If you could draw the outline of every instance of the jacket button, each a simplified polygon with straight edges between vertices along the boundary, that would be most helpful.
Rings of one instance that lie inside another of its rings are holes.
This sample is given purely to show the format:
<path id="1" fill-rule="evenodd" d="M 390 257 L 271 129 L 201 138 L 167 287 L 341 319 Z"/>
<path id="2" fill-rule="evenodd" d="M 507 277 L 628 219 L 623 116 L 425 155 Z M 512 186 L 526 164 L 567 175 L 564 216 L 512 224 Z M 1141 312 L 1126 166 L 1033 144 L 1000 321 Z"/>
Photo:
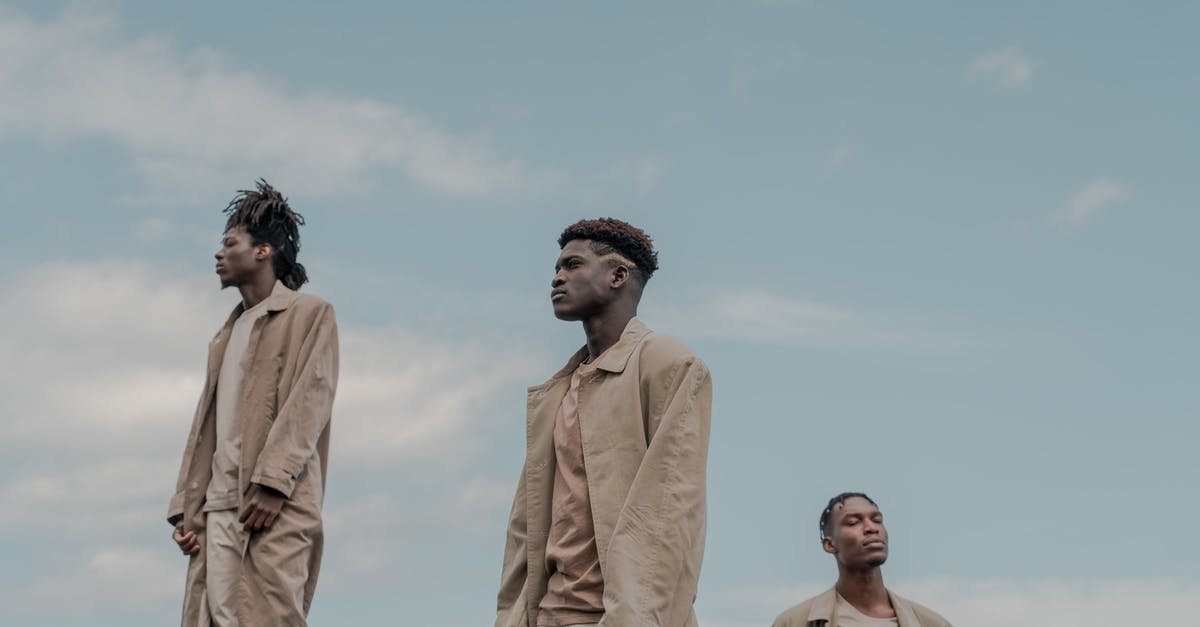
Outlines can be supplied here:
<path id="1" fill-rule="evenodd" d="M 190 487 L 193 489 L 198 489 L 198 482 L 194 481 L 192 483 L 191 481 Z"/>

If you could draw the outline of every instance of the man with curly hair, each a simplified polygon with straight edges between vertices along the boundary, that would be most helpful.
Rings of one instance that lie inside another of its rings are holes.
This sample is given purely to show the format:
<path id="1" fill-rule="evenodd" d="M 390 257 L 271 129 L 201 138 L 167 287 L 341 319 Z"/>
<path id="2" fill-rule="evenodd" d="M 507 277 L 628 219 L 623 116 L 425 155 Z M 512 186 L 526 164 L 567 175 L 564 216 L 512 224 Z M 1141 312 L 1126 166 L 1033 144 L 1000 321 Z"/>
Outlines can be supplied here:
<path id="1" fill-rule="evenodd" d="M 551 380 L 528 391 L 526 462 L 517 487 L 509 523 L 498 603 L 496 627 L 558 627 L 591 625 L 684 627 L 697 625 L 693 608 L 705 542 L 705 478 L 711 407 L 711 379 L 705 363 L 680 341 L 650 331 L 635 315 L 645 284 L 658 267 L 657 256 L 646 233 L 624 222 L 609 218 L 579 221 L 563 231 L 550 294 L 554 315 L 561 320 L 582 322 L 587 342 Z"/>
<path id="2" fill-rule="evenodd" d="M 838 569 L 838 578 L 834 587 L 789 609 L 777 618 L 772 627 L 951 627 L 949 622 L 932 610 L 895 594 L 884 586 L 880 568 L 888 557 L 888 535 L 881 512 L 873 500 L 865 494 L 857 492 L 845 492 L 832 497 L 819 518 L 819 531 L 823 550 L 835 558 Z"/>
<path id="3" fill-rule="evenodd" d="M 338 340 L 333 308 L 321 298 L 296 292 L 307 280 L 306 270 L 296 259 L 300 244 L 298 227 L 304 223 L 279 192 L 260 179 L 256 190 L 241 191 L 225 209 L 228 218 L 215 266 L 222 288 L 237 287 L 242 299 L 209 345 L 207 377 L 186 445 L 176 490 L 167 511 L 175 542 L 189 559 L 182 622 L 184 626 L 250 627 L 304 624 L 315 589 L 323 545 L 321 512 L 328 458 L 331 411 L 338 373 Z"/>

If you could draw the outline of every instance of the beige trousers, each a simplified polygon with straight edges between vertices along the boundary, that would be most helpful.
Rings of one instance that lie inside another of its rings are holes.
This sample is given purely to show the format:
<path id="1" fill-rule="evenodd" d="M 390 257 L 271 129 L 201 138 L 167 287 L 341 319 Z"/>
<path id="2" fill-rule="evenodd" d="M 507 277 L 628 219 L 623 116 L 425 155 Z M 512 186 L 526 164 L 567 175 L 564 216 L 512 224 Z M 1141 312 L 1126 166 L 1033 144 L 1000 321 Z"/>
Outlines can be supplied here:
<path id="1" fill-rule="evenodd" d="M 241 567 L 249 536 L 242 529 L 242 523 L 238 522 L 238 513 L 236 509 L 208 512 L 206 520 L 207 540 L 205 548 L 207 569 L 205 585 L 208 608 L 214 627 L 238 627 L 235 595 L 241 572 Z"/>

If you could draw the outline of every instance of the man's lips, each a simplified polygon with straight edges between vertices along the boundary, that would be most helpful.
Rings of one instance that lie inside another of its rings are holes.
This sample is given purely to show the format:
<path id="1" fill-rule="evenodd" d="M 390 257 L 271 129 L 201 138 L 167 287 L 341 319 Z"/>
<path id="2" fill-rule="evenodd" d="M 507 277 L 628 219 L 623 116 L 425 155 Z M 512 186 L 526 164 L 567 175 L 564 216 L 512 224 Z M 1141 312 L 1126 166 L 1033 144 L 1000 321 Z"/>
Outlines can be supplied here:
<path id="1" fill-rule="evenodd" d="M 864 542 L 863 545 L 865 547 L 886 547 L 886 541 L 881 539 L 872 539 Z"/>
<path id="2" fill-rule="evenodd" d="M 552 290 L 551 295 L 551 299 L 552 301 L 556 300 L 560 297 L 565 297 L 566 295 L 565 290 Z"/>

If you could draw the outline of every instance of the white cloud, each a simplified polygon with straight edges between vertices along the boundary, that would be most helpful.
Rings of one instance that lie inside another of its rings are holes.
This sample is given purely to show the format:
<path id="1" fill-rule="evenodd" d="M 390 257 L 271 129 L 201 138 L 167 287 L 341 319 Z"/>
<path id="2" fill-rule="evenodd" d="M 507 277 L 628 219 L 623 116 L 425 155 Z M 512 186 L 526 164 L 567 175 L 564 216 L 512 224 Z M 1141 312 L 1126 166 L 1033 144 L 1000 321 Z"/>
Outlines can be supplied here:
<path id="1" fill-rule="evenodd" d="M 890 582 L 889 586 L 901 595 L 933 609 L 956 625 L 976 627 L 999 627 L 1017 624 L 1033 627 L 1060 627 L 1064 625 L 1085 625 L 1097 627 L 1122 627 L 1131 623 L 1155 625 L 1191 625 L 1200 608 L 1200 581 L 1153 579 L 1030 579 L 1021 580 L 930 580 Z M 766 624 L 783 610 L 828 588 L 830 583 L 772 587 L 728 592 L 720 596 L 710 613 L 746 616 L 746 620 L 704 620 L 703 624 L 737 625 Z"/>
<path id="2" fill-rule="evenodd" d="M 146 177 L 151 197 L 161 198 L 178 190 L 224 189 L 230 180 L 243 180 L 246 172 L 259 173 L 294 193 L 329 194 L 361 188 L 378 172 L 398 168 L 417 183 L 437 192 L 465 196 L 536 192 L 553 183 L 554 175 L 532 171 L 517 159 L 498 156 L 481 137 L 458 137 L 439 129 L 419 115 L 394 104 L 322 92 L 298 92 L 262 76 L 232 67 L 218 55 L 204 50 L 181 51 L 164 39 L 151 38 L 123 41 L 112 19 L 74 9 L 49 22 L 37 22 L 7 10 L 0 10 L 0 91 L 6 95 L 0 106 L 0 136 L 26 133 L 53 143 L 92 136 L 114 141 L 131 151 L 134 166 Z"/>
<path id="3" fill-rule="evenodd" d="M 639 191 L 645 191 L 659 181 L 664 171 L 664 164 L 657 159 L 647 157 L 620 162 L 614 170 L 615 176 L 632 179 Z"/>
<path id="4" fill-rule="evenodd" d="M 1034 64 L 1027 55 L 1016 48 L 991 51 L 974 60 L 969 70 L 969 74 L 973 76 L 983 76 L 999 81 L 1000 85 L 1006 88 L 1018 88 L 1027 86 L 1032 81 Z"/>
<path id="5" fill-rule="evenodd" d="M 1 378 L 0 450 L 10 471 L 0 481 L 0 531 L 5 538 L 21 538 L 22 550 L 36 551 L 37 578 L 25 587 L 0 594 L 0 605 L 37 616 L 101 612 L 107 615 L 140 608 L 169 615 L 176 612 L 185 565 L 174 554 L 164 517 L 203 376 L 207 344 L 237 298 L 234 293 L 218 291 L 215 279 L 179 275 L 136 259 L 54 261 L 0 279 L 0 362 L 18 365 Z M 490 438 L 512 425 L 499 419 L 523 410 L 523 385 L 549 368 L 544 358 L 511 341 L 423 338 L 399 325 L 381 329 L 341 322 L 341 380 L 335 405 L 331 481 L 352 489 L 337 493 L 349 501 L 327 504 L 327 524 L 341 546 L 323 571 L 354 586 L 359 576 L 396 561 L 415 543 L 425 542 L 432 534 L 479 533 L 511 502 L 514 477 L 503 480 L 473 473 Z M 418 489 L 396 477 L 420 476 Z M 148 543 L 154 551 L 127 545 Z"/>
<path id="6" fill-rule="evenodd" d="M 19 365 L 0 379 L 0 397 L 6 400 L 0 422 L 0 449 L 18 470 L 0 482 L 0 526 L 11 529 L 51 527 L 79 531 L 88 520 L 111 529 L 132 522 L 131 513 L 158 523 L 174 485 L 179 459 L 203 379 L 208 341 L 226 316 L 237 295 L 218 291 L 215 279 L 176 276 L 137 260 L 50 262 L 0 281 L 0 361 Z M 333 473 L 421 464 L 426 470 L 438 463 L 446 472 L 468 466 L 500 427 L 495 399 L 503 390 L 522 390 L 526 382 L 547 369 L 544 358 L 514 343 L 424 339 L 400 327 L 378 329 L 342 324 L 341 376 L 334 414 Z M 436 454 L 454 449 L 454 456 Z"/>
<path id="7" fill-rule="evenodd" d="M 1089 182 L 1074 194 L 1056 216 L 1057 221 L 1068 224 L 1082 224 L 1088 222 L 1103 210 L 1130 197 L 1132 191 L 1129 186 L 1119 181 L 1108 178 L 1099 178 Z"/>
<path id="8" fill-rule="evenodd" d="M 751 286 L 708 290 L 672 301 L 671 305 L 652 305 L 646 308 L 646 317 L 664 321 L 659 326 L 672 329 L 679 335 L 775 345 L 804 346 L 882 346 L 898 348 L 925 348 L 945 345 L 948 338 L 932 336 L 891 318 L 858 312 L 836 305 L 796 299 Z"/>
<path id="9" fill-rule="evenodd" d="M 164 612 L 181 598 L 187 561 L 176 549 L 174 556 L 167 550 L 152 551 L 132 546 L 109 546 L 88 553 L 70 567 L 4 592 L 0 597 L 9 617 L 27 615 L 38 617 L 72 615 L 80 616 L 99 613 L 134 612 L 143 616 Z"/>

